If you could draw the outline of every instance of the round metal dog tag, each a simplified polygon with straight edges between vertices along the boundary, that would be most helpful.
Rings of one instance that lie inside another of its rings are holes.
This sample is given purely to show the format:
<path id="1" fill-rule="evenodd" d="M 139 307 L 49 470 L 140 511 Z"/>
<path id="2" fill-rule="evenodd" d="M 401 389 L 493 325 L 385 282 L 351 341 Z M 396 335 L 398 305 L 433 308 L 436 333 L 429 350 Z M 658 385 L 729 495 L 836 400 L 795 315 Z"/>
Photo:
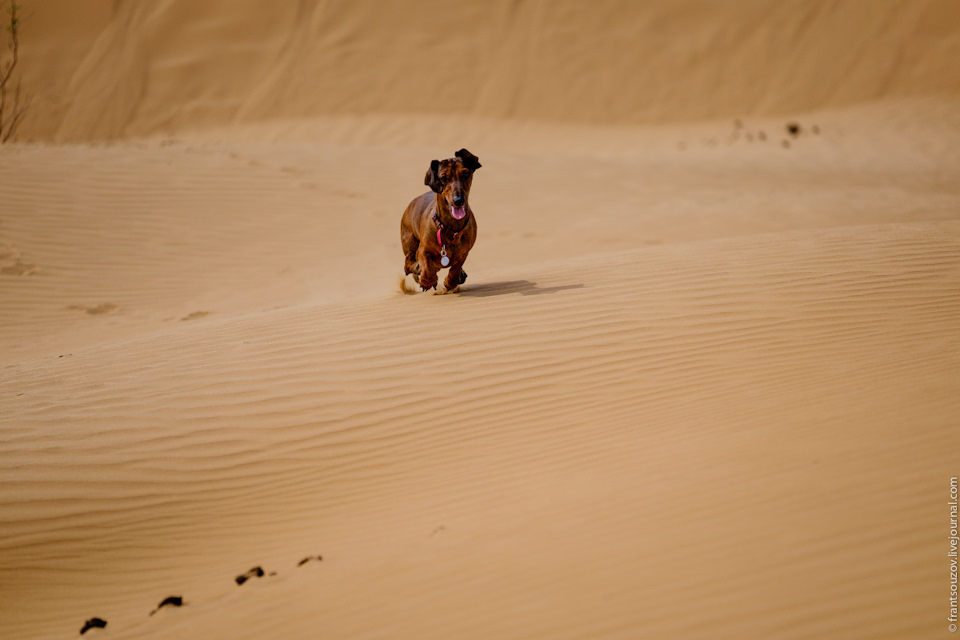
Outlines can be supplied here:
<path id="1" fill-rule="evenodd" d="M 444 254 L 441 258 L 441 264 L 444 268 L 448 266 L 450 262 L 449 258 L 445 255 Z"/>

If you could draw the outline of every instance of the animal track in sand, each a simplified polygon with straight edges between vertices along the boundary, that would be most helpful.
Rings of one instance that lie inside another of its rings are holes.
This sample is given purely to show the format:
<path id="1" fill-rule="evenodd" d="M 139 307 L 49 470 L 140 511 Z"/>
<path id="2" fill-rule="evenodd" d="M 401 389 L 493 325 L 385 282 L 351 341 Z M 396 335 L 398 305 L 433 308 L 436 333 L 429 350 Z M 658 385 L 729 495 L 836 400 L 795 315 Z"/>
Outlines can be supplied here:
<path id="1" fill-rule="evenodd" d="M 238 586 L 243 584 L 251 578 L 256 577 L 264 577 L 265 573 L 261 566 L 256 566 L 247 571 L 247 572 L 236 577 L 235 580 Z"/>
<path id="2" fill-rule="evenodd" d="M 238 586 L 242 585 L 252 578 L 260 578 L 264 576 L 272 577 L 278 575 L 276 571 L 267 572 L 259 565 L 253 567 L 244 573 L 235 577 L 235 581 Z M 181 607 L 186 604 L 182 596 L 169 596 L 162 600 L 155 609 L 150 612 L 148 616 L 153 616 L 161 609 L 165 607 Z M 101 629 L 107 627 L 107 621 L 99 617 L 93 617 L 86 621 L 80 631 L 81 636 L 91 629 Z M 299 561 L 296 566 L 299 567 L 311 562 L 323 562 L 323 556 L 319 554 L 306 556 Z"/>
<path id="3" fill-rule="evenodd" d="M 98 617 L 94 617 L 86 621 L 82 628 L 81 628 L 80 632 L 81 636 L 91 629 L 98 628 L 104 628 L 108 625 L 106 621 Z"/>
<path id="4" fill-rule="evenodd" d="M 23 276 L 33 275 L 38 270 L 36 265 L 23 262 L 20 250 L 15 246 L 8 243 L 0 243 L 0 275 Z"/>
<path id="5" fill-rule="evenodd" d="M 162 601 L 149 615 L 152 616 L 158 611 L 162 608 L 166 606 L 172 606 L 179 607 L 183 605 L 183 601 L 182 596 L 169 596 Z"/>
<path id="6" fill-rule="evenodd" d="M 90 315 L 103 315 L 111 313 L 120 308 L 116 305 L 111 303 L 102 303 L 94 306 L 74 305 L 67 306 L 67 309 L 77 311 L 82 311 Z"/>
<path id="7" fill-rule="evenodd" d="M 4 275 L 23 276 L 30 276 L 37 272 L 37 266 L 33 264 L 29 264 L 18 261 L 13 264 L 1 267 L 0 268 L 0 274 Z"/>
<path id="8" fill-rule="evenodd" d="M 297 567 L 302 566 L 313 560 L 321 561 L 324 559 L 320 554 L 315 556 L 309 556 L 305 557 L 298 562 Z"/>
<path id="9" fill-rule="evenodd" d="M 733 128 L 725 139 L 727 146 L 738 144 L 741 140 L 749 143 L 767 141 L 767 133 L 763 130 L 754 131 L 747 129 L 742 119 L 734 119 Z M 821 128 L 816 123 L 807 127 L 798 122 L 788 122 L 783 126 L 788 137 L 780 140 L 781 148 L 788 149 L 792 148 L 791 140 L 798 140 L 807 136 L 808 131 L 814 135 L 821 135 Z M 700 139 L 701 145 L 710 148 L 716 148 L 719 142 L 713 136 Z M 684 152 L 688 147 L 688 143 L 685 139 L 677 142 L 677 149 Z"/>

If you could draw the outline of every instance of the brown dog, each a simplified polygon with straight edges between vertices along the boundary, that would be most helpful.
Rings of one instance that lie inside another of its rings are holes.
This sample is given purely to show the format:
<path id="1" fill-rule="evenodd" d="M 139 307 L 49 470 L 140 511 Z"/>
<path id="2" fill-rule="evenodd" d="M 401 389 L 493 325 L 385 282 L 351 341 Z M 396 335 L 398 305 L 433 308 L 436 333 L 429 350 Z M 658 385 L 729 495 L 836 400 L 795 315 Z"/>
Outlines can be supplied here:
<path id="1" fill-rule="evenodd" d="M 423 291 L 437 287 L 439 269 L 450 267 L 444 285 L 450 292 L 466 280 L 467 275 L 462 268 L 468 254 L 476 241 L 477 225 L 468 201 L 473 172 L 481 167 L 478 158 L 465 149 L 459 149 L 454 158 L 432 161 L 423 182 L 433 190 L 414 199 L 405 209 L 401 222 L 401 241 L 405 256 L 404 274 L 413 274 Z"/>

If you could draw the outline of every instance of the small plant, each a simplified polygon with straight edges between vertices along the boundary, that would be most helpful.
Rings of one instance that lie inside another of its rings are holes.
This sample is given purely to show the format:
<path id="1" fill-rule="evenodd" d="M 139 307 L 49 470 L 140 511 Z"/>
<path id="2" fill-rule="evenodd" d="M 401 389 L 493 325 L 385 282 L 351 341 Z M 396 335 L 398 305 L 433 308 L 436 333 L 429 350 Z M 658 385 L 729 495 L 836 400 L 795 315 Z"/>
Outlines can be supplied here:
<path id="1" fill-rule="evenodd" d="M 29 105 L 29 100 L 22 99 L 21 90 L 21 81 L 22 77 L 18 75 L 10 97 L 14 71 L 19 60 L 19 43 L 20 5 L 14 0 L 10 0 L 9 7 L 9 22 L 5 22 L 0 33 L 0 41 L 5 34 L 9 39 L 7 47 L 10 53 L 6 56 L 0 49 L 0 143 L 8 142 L 20 123 Z"/>

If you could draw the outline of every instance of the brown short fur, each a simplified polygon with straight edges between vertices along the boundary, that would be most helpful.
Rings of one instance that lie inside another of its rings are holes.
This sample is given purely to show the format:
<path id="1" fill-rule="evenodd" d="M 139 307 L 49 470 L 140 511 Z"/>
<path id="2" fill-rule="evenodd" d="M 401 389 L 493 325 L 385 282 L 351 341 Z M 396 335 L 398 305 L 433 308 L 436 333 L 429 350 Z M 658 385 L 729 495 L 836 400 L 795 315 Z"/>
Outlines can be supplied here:
<path id="1" fill-rule="evenodd" d="M 404 274 L 412 274 L 424 291 L 437 286 L 443 249 L 449 259 L 449 270 L 443 286 L 450 292 L 464 282 L 467 276 L 463 269 L 463 265 L 476 240 L 477 226 L 474 214 L 469 205 L 469 193 L 474 171 L 481 167 L 478 158 L 465 149 L 457 151 L 454 158 L 432 161 L 424 182 L 432 190 L 412 200 L 404 212 L 401 222 L 401 241 L 405 257 Z M 466 214 L 462 220 L 455 219 L 451 211 L 458 198 L 462 198 Z M 438 227 L 434 219 L 435 212 L 439 218 L 442 229 L 441 236 L 442 244 L 438 243 Z"/>

